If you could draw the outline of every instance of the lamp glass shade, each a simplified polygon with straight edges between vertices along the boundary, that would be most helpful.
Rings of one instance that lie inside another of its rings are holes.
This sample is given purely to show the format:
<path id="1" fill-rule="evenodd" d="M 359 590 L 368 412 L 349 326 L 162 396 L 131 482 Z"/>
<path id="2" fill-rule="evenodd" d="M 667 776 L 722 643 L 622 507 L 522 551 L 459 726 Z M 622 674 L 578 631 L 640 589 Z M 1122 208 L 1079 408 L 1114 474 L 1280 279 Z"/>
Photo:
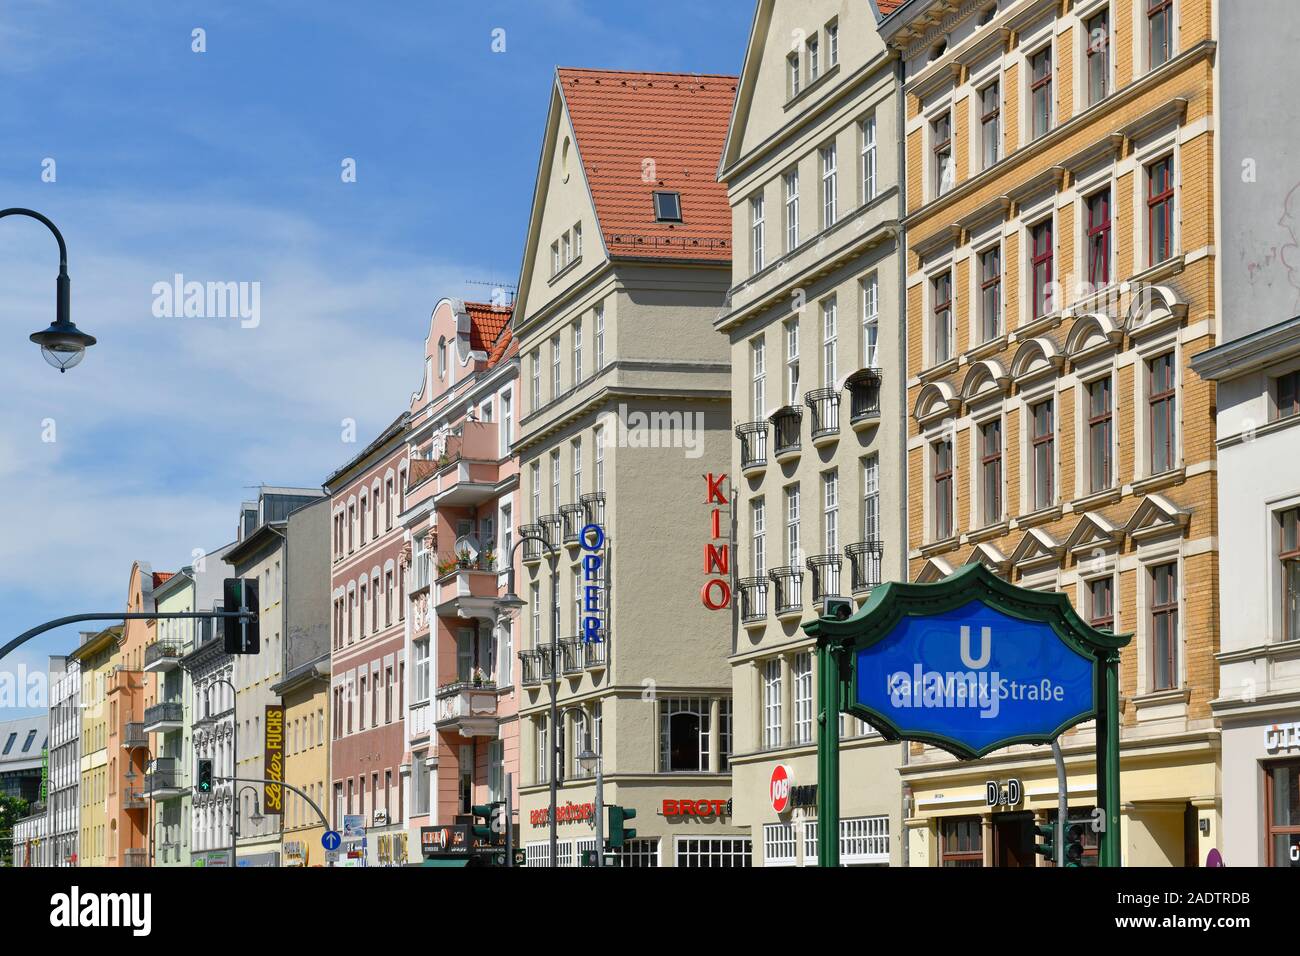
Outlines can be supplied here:
<path id="1" fill-rule="evenodd" d="M 75 366 L 84 358 L 85 350 L 96 343 L 95 337 L 82 332 L 70 321 L 56 322 L 43 331 L 32 333 L 30 340 L 41 348 L 42 356 L 48 364 L 62 371 Z"/>
<path id="2" fill-rule="evenodd" d="M 577 755 L 576 759 L 580 767 L 585 771 L 589 772 L 595 769 L 598 759 L 598 755 L 589 750 L 585 750 Z"/>

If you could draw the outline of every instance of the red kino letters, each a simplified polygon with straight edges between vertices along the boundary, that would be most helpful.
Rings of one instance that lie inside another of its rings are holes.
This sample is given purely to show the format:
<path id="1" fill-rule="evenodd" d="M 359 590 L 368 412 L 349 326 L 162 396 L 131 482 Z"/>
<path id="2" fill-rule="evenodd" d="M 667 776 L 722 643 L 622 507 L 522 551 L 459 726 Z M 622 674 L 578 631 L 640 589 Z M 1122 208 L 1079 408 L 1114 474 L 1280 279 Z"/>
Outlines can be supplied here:
<path id="1" fill-rule="evenodd" d="M 723 492 L 723 484 L 727 477 L 725 473 L 717 476 L 709 472 L 705 477 L 707 488 L 706 504 L 711 506 L 710 529 L 712 540 L 704 545 L 704 574 L 709 577 L 701 589 L 701 600 L 705 607 L 712 611 L 729 607 L 731 596 L 729 577 L 729 564 L 730 550 L 729 535 L 724 536 L 722 526 L 722 507 L 730 503 Z"/>

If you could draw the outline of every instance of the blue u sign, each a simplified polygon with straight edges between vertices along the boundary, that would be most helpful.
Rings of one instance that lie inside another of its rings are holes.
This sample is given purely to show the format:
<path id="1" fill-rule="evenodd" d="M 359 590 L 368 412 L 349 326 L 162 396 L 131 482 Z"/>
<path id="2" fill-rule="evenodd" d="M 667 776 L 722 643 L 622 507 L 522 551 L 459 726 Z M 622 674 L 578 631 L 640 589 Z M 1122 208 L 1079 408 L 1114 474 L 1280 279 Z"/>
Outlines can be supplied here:
<path id="1" fill-rule="evenodd" d="M 1096 713 L 1094 660 L 1064 641 L 1048 622 L 1017 618 L 975 599 L 958 607 L 929 616 L 905 616 L 879 640 L 856 650 L 855 703 L 884 719 L 901 737 L 926 741 L 977 756 L 1016 742 L 1043 742 Z"/>

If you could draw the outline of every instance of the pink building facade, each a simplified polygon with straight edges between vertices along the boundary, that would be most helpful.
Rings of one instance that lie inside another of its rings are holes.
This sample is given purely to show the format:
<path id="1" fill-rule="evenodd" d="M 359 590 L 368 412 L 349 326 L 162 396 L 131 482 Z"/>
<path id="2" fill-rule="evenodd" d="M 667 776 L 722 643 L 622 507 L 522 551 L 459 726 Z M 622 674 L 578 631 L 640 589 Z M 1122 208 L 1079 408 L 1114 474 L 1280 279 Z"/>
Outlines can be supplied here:
<path id="1" fill-rule="evenodd" d="M 518 677 L 515 657 L 517 623 L 499 614 L 495 601 L 507 592 L 507 570 L 518 513 L 518 464 L 512 452 L 518 405 L 518 359 L 510 327 L 511 308 L 444 299 L 434 308 L 427 345 L 424 380 L 412 399 L 406 434 L 410 465 L 402 520 L 407 540 L 406 658 L 409 662 L 405 768 L 411 845 L 418 846 L 420 827 L 468 822 L 472 805 L 503 801 L 508 785 L 518 806 Z"/>
<path id="2" fill-rule="evenodd" d="M 359 817 L 367 839 L 346 840 L 339 853 L 340 865 L 381 865 L 412 857 L 406 826 L 408 812 L 402 780 L 406 694 L 405 583 L 401 564 L 405 533 L 400 518 L 405 508 L 403 493 L 407 480 L 406 413 L 401 414 L 382 434 L 324 482 L 332 503 L 331 640 L 331 685 L 330 692 L 332 824 L 342 829 L 345 816 Z"/>

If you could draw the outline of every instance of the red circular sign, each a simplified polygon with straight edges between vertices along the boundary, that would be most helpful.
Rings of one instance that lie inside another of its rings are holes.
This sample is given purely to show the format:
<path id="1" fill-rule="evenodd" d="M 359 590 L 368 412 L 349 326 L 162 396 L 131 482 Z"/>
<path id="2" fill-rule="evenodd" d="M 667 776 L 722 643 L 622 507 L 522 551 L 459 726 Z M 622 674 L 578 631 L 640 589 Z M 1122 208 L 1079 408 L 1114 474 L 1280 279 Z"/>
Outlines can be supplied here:
<path id="1" fill-rule="evenodd" d="M 770 781 L 770 797 L 773 808 L 778 814 L 784 812 L 789 806 L 790 789 L 791 785 L 789 775 L 785 766 L 778 764 L 773 770 Z"/>

